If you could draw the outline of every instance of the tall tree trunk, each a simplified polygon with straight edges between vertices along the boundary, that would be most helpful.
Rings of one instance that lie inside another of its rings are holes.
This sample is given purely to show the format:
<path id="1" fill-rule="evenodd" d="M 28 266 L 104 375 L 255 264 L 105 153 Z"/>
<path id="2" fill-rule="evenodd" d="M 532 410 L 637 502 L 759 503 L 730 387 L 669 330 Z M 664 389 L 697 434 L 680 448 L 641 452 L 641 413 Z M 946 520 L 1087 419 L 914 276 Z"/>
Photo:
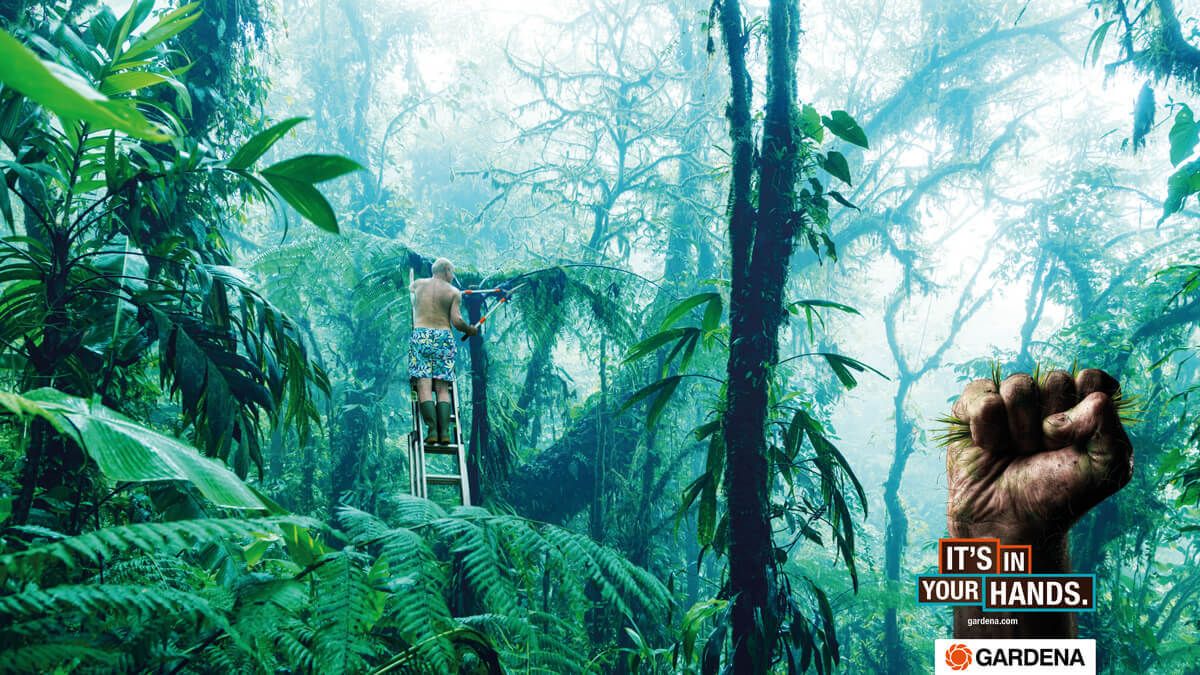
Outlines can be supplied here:
<path id="1" fill-rule="evenodd" d="M 470 489 L 471 503 L 475 505 L 481 504 L 485 493 L 481 484 L 484 453 L 490 452 L 490 424 L 488 414 L 488 367 L 487 356 L 482 336 L 477 335 L 468 340 L 471 383 L 471 431 L 469 439 L 466 470 Z M 464 301 L 470 324 L 477 324 L 483 315 L 482 295 L 466 295 Z M 456 414 L 461 415 L 461 409 Z"/>
<path id="2" fill-rule="evenodd" d="M 769 518 L 769 490 L 765 432 L 770 371 L 777 359 L 777 340 L 783 316 L 782 297 L 798 221 L 794 200 L 798 146 L 791 121 L 794 97 L 794 59 L 798 49 L 799 11 L 793 0 L 771 0 L 769 7 L 767 99 L 759 174 L 759 207 L 756 213 L 751 202 L 754 152 L 751 114 L 751 82 L 745 62 L 748 37 L 737 0 L 725 0 L 721 6 L 721 23 L 731 76 L 731 100 L 728 111 L 733 154 L 729 232 L 731 253 L 730 354 L 728 364 L 728 398 L 723 427 L 726 450 L 725 486 L 729 513 L 729 593 L 732 599 L 733 672 L 760 673 L 768 671 L 772 646 L 779 622 L 774 596 L 774 551 Z"/>

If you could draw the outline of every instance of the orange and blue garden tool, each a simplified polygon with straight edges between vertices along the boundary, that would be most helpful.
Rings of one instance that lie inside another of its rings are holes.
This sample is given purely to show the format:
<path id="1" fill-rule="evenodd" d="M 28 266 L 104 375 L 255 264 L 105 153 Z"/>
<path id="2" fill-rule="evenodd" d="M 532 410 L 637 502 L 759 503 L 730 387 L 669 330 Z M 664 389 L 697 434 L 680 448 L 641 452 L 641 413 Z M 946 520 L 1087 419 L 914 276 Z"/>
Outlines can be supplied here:
<path id="1" fill-rule="evenodd" d="M 510 289 L 504 288 L 503 286 L 489 289 L 467 289 L 462 291 L 463 295 L 483 295 L 485 299 L 489 296 L 497 296 L 498 300 L 496 305 L 484 313 L 481 317 L 474 325 L 479 328 L 499 309 L 507 303 L 515 292 L 525 285 L 525 282 L 519 285 Z M 466 341 L 470 336 L 463 335 L 462 340 Z"/>

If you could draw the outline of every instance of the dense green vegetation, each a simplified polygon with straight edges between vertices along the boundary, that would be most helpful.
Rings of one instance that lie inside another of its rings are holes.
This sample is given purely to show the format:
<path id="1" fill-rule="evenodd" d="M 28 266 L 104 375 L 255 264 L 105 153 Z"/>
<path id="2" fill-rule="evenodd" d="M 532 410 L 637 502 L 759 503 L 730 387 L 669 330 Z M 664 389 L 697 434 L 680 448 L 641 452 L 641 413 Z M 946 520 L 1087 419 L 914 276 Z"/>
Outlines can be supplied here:
<path id="1" fill-rule="evenodd" d="M 1193 115 L 1200 64 L 1188 17 L 1167 0 L 1010 2 L 583 0 L 562 5 L 379 1 L 0 0 L 0 616 L 0 672 L 925 673 L 935 638 L 950 636 L 948 611 L 913 604 L 912 576 L 937 567 L 931 544 L 945 532 L 945 472 L 938 421 L 967 378 L 1081 365 L 1107 369 L 1133 397 L 1134 480 L 1072 530 L 1074 569 L 1097 575 L 1098 612 L 1080 615 L 1080 635 L 1098 639 L 1104 672 L 1194 673 L 1200 642 L 1200 421 L 1193 409 L 1200 262 L 1195 255 L 1200 132 Z M 507 305 L 465 295 L 464 314 L 488 328 L 460 349 L 458 380 L 473 507 L 442 491 L 425 500 L 409 495 L 408 283 L 440 255 L 456 261 L 461 286 L 515 289 Z"/>

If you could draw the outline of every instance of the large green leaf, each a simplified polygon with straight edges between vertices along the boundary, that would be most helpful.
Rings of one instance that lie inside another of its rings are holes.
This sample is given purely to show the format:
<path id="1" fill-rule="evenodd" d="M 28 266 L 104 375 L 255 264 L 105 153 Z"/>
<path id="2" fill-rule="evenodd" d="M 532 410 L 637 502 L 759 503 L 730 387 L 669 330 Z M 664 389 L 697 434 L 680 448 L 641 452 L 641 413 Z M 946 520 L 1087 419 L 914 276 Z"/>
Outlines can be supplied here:
<path id="1" fill-rule="evenodd" d="M 791 303 L 786 307 L 791 314 L 799 315 L 802 307 L 805 316 L 810 339 L 814 339 L 814 330 L 813 317 L 817 319 L 824 329 L 825 324 L 818 308 L 828 308 L 857 315 L 861 315 L 855 308 L 836 302 L 818 299 L 803 299 Z"/>
<path id="2" fill-rule="evenodd" d="M 62 118 L 88 122 L 98 129 L 115 129 L 145 140 L 166 141 L 171 137 L 160 127 L 147 120 L 132 101 L 107 99 L 78 74 L 54 63 L 43 61 L 10 34 L 0 29 L 0 83 L 21 93 Z"/>
<path id="3" fill-rule="evenodd" d="M 349 158 L 339 155 L 313 154 L 305 154 L 281 161 L 268 167 L 261 172 L 266 177 L 278 176 L 297 181 L 313 184 L 324 182 L 364 168 L 360 164 Z"/>
<path id="4" fill-rule="evenodd" d="M 846 159 L 842 153 L 835 151 L 831 151 L 825 156 L 818 155 L 818 161 L 822 168 L 830 174 L 848 185 L 852 183 L 851 175 L 848 163 Z"/>
<path id="5" fill-rule="evenodd" d="M 1177 166 L 1191 155 L 1200 139 L 1200 128 L 1196 123 L 1191 109 L 1186 105 L 1181 105 L 1172 127 L 1169 133 L 1170 149 L 1170 160 L 1173 166 Z"/>
<path id="6" fill-rule="evenodd" d="M 281 139 L 294 127 L 309 118 L 303 117 L 294 117 L 282 121 L 260 132 L 251 138 L 228 160 L 227 165 L 230 169 L 241 170 L 251 166 L 277 142 Z"/>
<path id="7" fill-rule="evenodd" d="M 1084 60 L 1085 66 L 1090 59 L 1092 67 L 1099 64 L 1100 54 L 1107 35 L 1110 29 L 1118 21 L 1114 19 L 1103 23 L 1094 30 L 1084 51 Z"/>
<path id="8" fill-rule="evenodd" d="M 678 321 L 694 308 L 707 303 L 706 315 L 714 304 L 717 308 L 718 321 L 722 302 L 720 294 L 716 292 L 707 292 L 692 296 L 676 304 L 666 316 L 661 325 L 660 330 L 665 330 Z"/>
<path id="9" fill-rule="evenodd" d="M 869 143 L 866 134 L 853 117 L 843 110 L 834 110 L 829 117 L 821 117 L 822 121 L 829 130 L 842 139 L 864 148 L 869 148 Z"/>
<path id="10" fill-rule="evenodd" d="M 1200 192 L 1200 158 L 1184 164 L 1168 178 L 1168 193 L 1163 205 L 1163 213 L 1158 221 L 1160 225 L 1167 217 L 1183 209 L 1185 203 L 1188 197 Z"/>
<path id="11" fill-rule="evenodd" d="M 59 433 L 72 439 L 91 457 L 106 476 L 115 481 L 138 482 L 181 480 L 190 482 L 206 497 L 218 506 L 243 509 L 267 509 L 251 489 L 224 465 L 204 457 L 194 448 L 179 440 L 149 429 L 96 402 L 72 396 L 51 388 L 41 388 L 22 395 L 0 391 L 0 406 L 15 414 L 39 416 L 50 423 Z"/>
<path id="12" fill-rule="evenodd" d="M 627 363 L 643 357 L 671 342 L 688 336 L 689 332 L 694 332 L 695 328 L 676 328 L 663 331 L 641 341 L 630 348 L 624 358 L 624 362 Z"/>
<path id="13" fill-rule="evenodd" d="M 144 33 L 133 40 L 128 49 L 121 54 L 121 65 L 125 65 L 183 31 L 201 17 L 200 2 L 191 2 L 161 16 L 157 23 Z M 138 18 L 131 22 L 133 28 L 144 19 Z"/>
<path id="14" fill-rule="evenodd" d="M 872 367 L 855 359 L 834 353 L 819 353 L 818 355 L 824 358 L 834 372 L 841 383 L 847 390 L 852 389 L 857 385 L 857 381 L 851 371 L 860 372 L 870 371 L 885 379 L 889 379 L 883 373 Z"/>
<path id="15" fill-rule="evenodd" d="M 322 229 L 334 233 L 339 233 L 336 217 L 331 206 L 318 189 L 309 183 L 279 175 L 264 172 L 263 176 L 279 195 L 283 199 L 289 204 L 303 217 Z"/>
<path id="16" fill-rule="evenodd" d="M 677 375 L 666 377 L 639 390 L 632 395 L 619 410 L 618 415 L 651 395 L 658 394 L 647 410 L 646 423 L 646 429 L 653 428 L 680 383 L 682 376 Z"/>

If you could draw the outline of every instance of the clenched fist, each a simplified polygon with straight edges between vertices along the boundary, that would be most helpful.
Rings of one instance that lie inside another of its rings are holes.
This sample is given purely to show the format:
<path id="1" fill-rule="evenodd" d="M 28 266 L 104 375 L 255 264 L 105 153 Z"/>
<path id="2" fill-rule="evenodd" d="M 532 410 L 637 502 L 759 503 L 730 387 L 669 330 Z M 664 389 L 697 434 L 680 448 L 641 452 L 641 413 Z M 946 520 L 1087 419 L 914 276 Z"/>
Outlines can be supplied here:
<path id="1" fill-rule="evenodd" d="M 1072 378 L 1067 372 L 1053 371 L 1040 382 L 1025 374 L 1011 375 L 997 387 L 991 379 L 970 382 L 951 410 L 963 428 L 947 447 L 948 525 L 950 536 L 999 538 L 1003 544 L 1031 544 L 1034 572 L 1070 572 L 1067 531 L 1087 511 L 1123 487 L 1131 479 L 1132 447 L 1118 416 L 1119 383 L 1102 370 L 1087 369 Z M 1075 633 L 1072 613 L 1019 614 L 987 612 L 987 617 L 1018 616 L 1018 626 L 967 626 L 967 617 L 980 617 L 979 608 L 960 607 L 955 610 L 955 637 L 1070 637 Z"/>

